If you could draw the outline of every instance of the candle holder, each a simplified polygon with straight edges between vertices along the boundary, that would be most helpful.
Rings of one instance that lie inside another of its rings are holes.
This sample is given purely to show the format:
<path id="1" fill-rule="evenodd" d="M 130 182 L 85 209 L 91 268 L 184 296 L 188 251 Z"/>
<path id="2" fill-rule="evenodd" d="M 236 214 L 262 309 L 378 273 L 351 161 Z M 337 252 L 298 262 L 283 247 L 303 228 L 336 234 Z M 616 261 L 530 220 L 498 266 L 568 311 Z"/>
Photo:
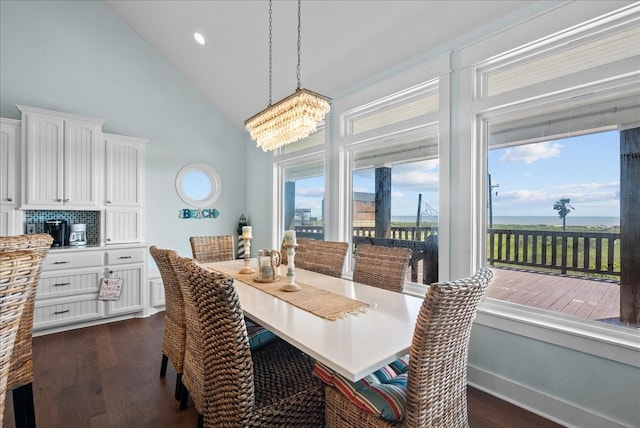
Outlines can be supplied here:
<path id="1" fill-rule="evenodd" d="M 299 245 L 295 244 L 283 244 L 287 249 L 287 273 L 288 283 L 279 288 L 283 291 L 293 292 L 301 290 L 301 287 L 295 283 L 295 261 L 294 263 L 295 255 L 295 248 Z"/>
<path id="2" fill-rule="evenodd" d="M 238 272 L 241 274 L 249 274 L 256 273 L 254 269 L 250 267 L 250 246 L 251 238 L 249 238 L 243 237 L 244 247 L 244 267 Z"/>

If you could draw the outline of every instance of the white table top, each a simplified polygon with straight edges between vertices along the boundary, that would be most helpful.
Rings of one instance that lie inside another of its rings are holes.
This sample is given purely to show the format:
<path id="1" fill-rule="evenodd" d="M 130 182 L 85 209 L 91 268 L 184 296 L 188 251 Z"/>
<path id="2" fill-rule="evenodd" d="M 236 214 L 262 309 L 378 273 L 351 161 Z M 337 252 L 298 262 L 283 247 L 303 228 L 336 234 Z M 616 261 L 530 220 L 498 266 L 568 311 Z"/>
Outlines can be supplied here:
<path id="1" fill-rule="evenodd" d="M 235 284 L 245 315 L 268 329 L 291 344 L 350 380 L 356 381 L 409 352 L 414 330 L 422 299 L 318 273 L 296 268 L 296 281 L 333 292 L 375 306 L 362 313 L 347 316 L 335 321 L 325 319 L 297 307 L 237 280 Z M 230 274 L 238 273 L 244 265 L 242 259 L 226 262 L 206 263 L 205 266 Z"/>

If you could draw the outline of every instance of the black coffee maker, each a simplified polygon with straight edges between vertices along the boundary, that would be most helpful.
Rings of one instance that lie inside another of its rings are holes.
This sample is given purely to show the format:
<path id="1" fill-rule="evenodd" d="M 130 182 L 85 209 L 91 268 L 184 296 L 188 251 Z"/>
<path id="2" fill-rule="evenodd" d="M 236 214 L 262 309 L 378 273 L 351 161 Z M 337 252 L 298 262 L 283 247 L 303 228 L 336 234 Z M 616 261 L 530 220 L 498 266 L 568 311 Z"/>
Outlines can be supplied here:
<path id="1" fill-rule="evenodd" d="M 53 238 L 52 247 L 68 246 L 67 220 L 46 220 L 44 223 L 45 232 L 50 234 Z"/>

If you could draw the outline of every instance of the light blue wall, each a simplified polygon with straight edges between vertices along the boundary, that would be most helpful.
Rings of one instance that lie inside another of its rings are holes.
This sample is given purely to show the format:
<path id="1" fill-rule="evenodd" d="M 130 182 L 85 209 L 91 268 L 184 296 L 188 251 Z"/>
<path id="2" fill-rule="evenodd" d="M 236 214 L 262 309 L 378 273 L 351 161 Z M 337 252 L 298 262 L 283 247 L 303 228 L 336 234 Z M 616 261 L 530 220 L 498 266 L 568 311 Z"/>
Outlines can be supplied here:
<path id="1" fill-rule="evenodd" d="M 215 107 L 189 86 L 182 77 L 101 2 L 96 1 L 76 2 L 17 2 L 2 0 L 0 6 L 0 116 L 19 119 L 15 103 L 106 119 L 105 131 L 150 139 L 146 159 L 146 238 L 152 244 L 176 249 L 181 255 L 189 255 L 188 235 L 234 233 L 238 218 L 243 212 L 254 227 L 253 248 L 271 247 L 272 199 L 270 154 L 258 150 L 247 140 L 245 131 L 231 126 Z M 476 324 L 471 344 L 469 365 L 539 393 L 593 412 L 622 425 L 632 426 L 640 424 L 637 408 L 640 384 L 637 368 L 537 340 Z M 217 220 L 178 220 L 177 213 L 184 205 L 174 190 L 174 179 L 181 166 L 194 161 L 210 163 L 223 179 L 223 195 L 214 205 L 222 214 Z M 502 22 L 466 37 L 474 39 L 516 23 L 524 16 L 513 16 L 509 22 Z M 531 16 L 549 6 L 549 2 L 540 2 L 528 11 Z M 424 61 L 443 52 L 425 53 Z M 442 46 L 443 50 L 464 46 L 460 43 L 454 46 Z M 555 409 L 546 407 L 543 412 L 553 414 Z M 451 112 L 454 117 L 458 114 L 455 103 Z M 458 130 L 452 129 L 454 145 Z"/>
<path id="2" fill-rule="evenodd" d="M 189 235 L 235 234 L 239 216 L 246 211 L 244 161 L 248 144 L 245 131 L 232 126 L 219 110 L 189 85 L 179 73 L 100 1 L 2 1 L 0 6 L 0 116 L 16 119 L 21 118 L 14 105 L 18 104 L 105 119 L 104 131 L 149 139 L 146 149 L 146 239 L 150 244 L 176 249 L 181 255 L 190 256 Z M 223 186 L 221 197 L 213 206 L 222 214 L 215 220 L 183 220 L 178 218 L 179 209 L 186 207 L 175 191 L 174 179 L 181 167 L 190 162 L 206 162 L 216 169 L 222 178 Z"/>

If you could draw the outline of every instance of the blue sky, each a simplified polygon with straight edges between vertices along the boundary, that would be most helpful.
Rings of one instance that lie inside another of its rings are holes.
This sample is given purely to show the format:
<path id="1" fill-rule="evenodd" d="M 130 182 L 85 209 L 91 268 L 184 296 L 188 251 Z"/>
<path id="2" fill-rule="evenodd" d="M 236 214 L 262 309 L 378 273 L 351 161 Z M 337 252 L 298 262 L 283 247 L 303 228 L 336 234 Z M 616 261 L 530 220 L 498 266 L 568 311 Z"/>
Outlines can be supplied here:
<path id="1" fill-rule="evenodd" d="M 488 157 L 489 171 L 492 177 L 492 184 L 500 185 L 492 190 L 493 216 L 541 216 L 558 217 L 553 207 L 554 202 L 562 198 L 569 198 L 574 210 L 568 215 L 585 217 L 602 216 L 619 217 L 619 135 L 616 130 L 601 133 L 531 144 L 504 149 L 491 150 Z M 430 160 L 394 166 L 392 170 L 392 216 L 415 216 L 417 212 L 418 194 L 422 193 L 423 202 L 422 212 L 428 211 L 425 203 L 437 211 L 438 207 L 438 160 Z M 321 217 L 321 206 L 324 183 L 323 177 L 297 181 L 296 186 L 296 208 L 311 208 L 313 216 Z M 374 170 L 354 172 L 353 183 L 354 191 L 374 193 Z"/>
<path id="2" fill-rule="evenodd" d="M 492 184 L 500 184 L 494 190 L 492 198 L 494 216 L 558 216 L 553 207 L 554 202 L 561 198 L 569 198 L 574 210 L 568 215 L 577 216 L 607 216 L 618 217 L 620 209 L 619 198 L 620 161 L 619 150 L 619 133 L 614 131 L 595 134 L 490 151 L 488 161 Z"/>

